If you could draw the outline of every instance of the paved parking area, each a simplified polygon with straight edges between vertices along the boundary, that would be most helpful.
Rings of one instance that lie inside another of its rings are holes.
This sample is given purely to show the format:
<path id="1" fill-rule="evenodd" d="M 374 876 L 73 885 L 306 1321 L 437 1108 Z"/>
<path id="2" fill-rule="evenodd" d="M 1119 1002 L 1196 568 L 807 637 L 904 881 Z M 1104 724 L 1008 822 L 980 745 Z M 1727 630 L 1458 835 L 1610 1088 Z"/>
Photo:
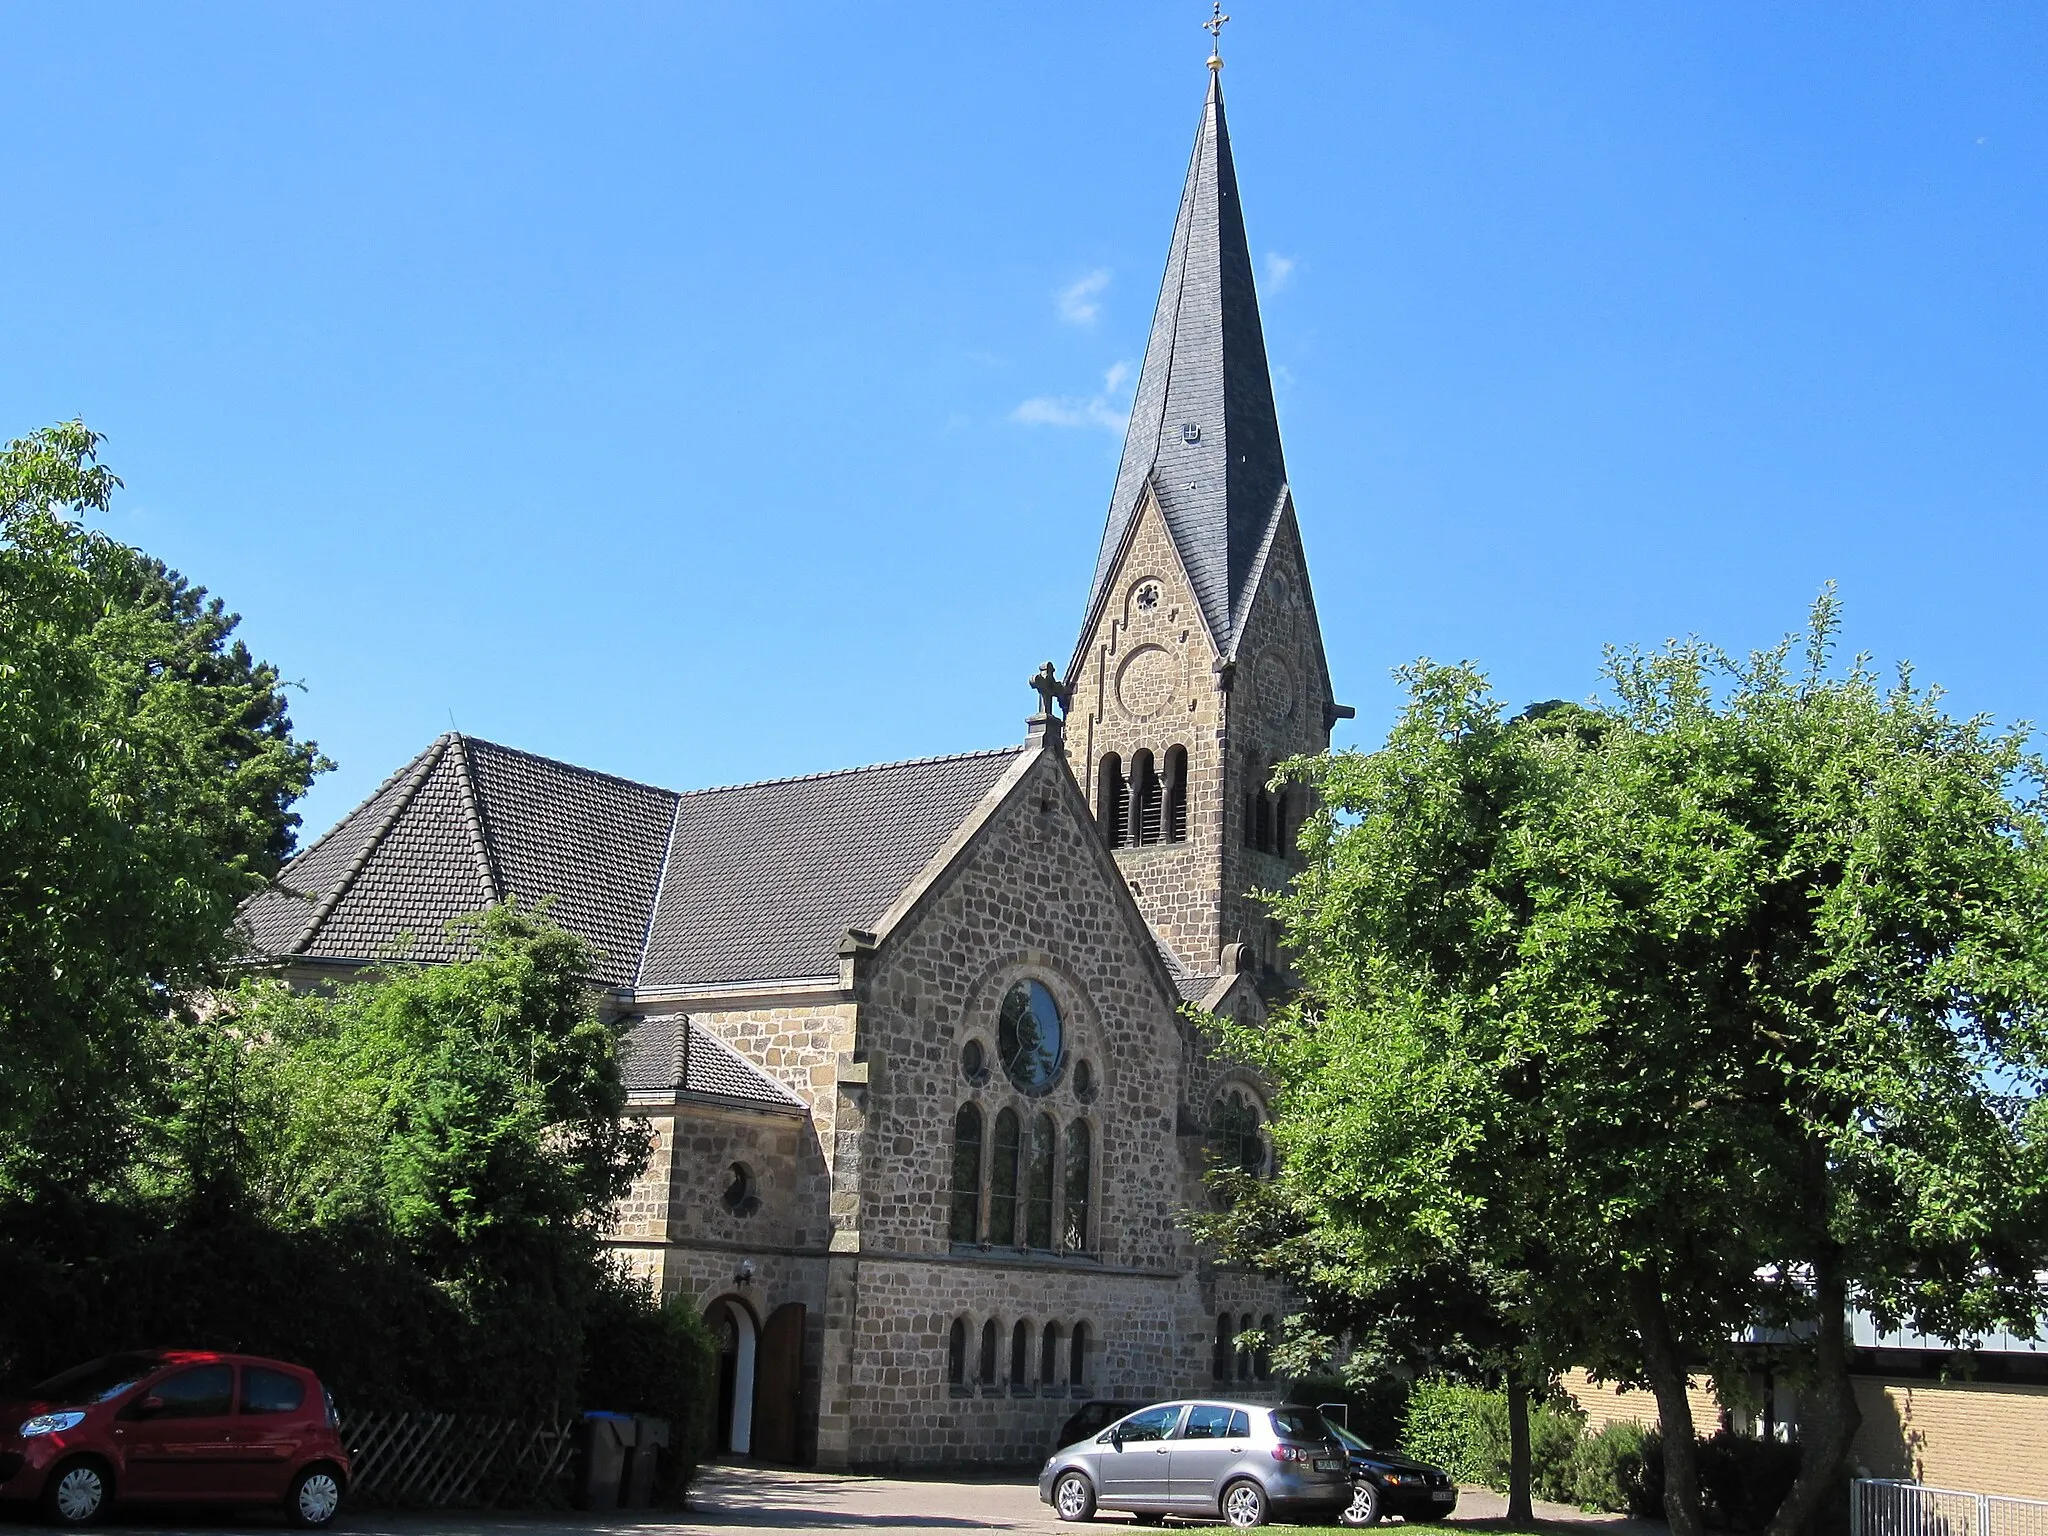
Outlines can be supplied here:
<path id="1" fill-rule="evenodd" d="M 928 1536 L 949 1532 L 1063 1532 L 1070 1536 L 1088 1528 L 1061 1524 L 1039 1500 L 1029 1475 L 893 1477 L 740 1466 L 711 1466 L 693 1487 L 688 1511 L 621 1512 L 613 1515 L 345 1511 L 333 1529 L 348 1536 L 678 1536 L 737 1529 L 794 1532 L 870 1531 L 878 1536 Z M 248 1515 L 202 1522 L 117 1517 L 107 1529 L 130 1536 L 234 1536 L 238 1533 L 287 1530 L 281 1518 Z M 1561 1506 L 1538 1505 L 1539 1519 L 1608 1536 L 1668 1536 L 1663 1525 L 1581 1513 Z M 1466 1489 L 1442 1536 L 1503 1529 L 1504 1500 L 1485 1490 Z M 1109 1532 L 1134 1530 L 1128 1517 L 1104 1513 L 1093 1527 Z M 1404 1529 L 1400 1522 L 1388 1522 L 1390 1536 Z"/>

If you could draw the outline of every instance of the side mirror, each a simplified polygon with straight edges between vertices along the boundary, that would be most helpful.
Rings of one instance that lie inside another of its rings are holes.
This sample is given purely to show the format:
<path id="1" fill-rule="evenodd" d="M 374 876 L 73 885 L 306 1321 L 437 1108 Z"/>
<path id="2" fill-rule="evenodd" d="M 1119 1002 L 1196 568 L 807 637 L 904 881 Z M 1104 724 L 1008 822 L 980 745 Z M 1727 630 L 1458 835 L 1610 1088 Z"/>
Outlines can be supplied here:
<path id="1" fill-rule="evenodd" d="M 1125 1441 L 1120 1427 L 1110 1432 L 1110 1442 L 1115 1450 L 1120 1452 Z"/>

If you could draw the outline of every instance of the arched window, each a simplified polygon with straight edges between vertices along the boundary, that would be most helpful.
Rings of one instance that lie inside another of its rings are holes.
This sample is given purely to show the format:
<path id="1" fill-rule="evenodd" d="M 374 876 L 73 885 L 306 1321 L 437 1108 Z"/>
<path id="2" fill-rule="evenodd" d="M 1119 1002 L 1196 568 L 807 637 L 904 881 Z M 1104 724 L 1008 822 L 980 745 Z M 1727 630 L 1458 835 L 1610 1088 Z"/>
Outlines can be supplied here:
<path id="1" fill-rule="evenodd" d="M 996 1118 L 993 1136 L 989 1207 L 988 1239 L 992 1244 L 1013 1245 L 1017 1240 L 1017 1221 L 1020 1139 L 1020 1123 L 1014 1111 L 1004 1108 Z"/>
<path id="2" fill-rule="evenodd" d="M 1219 1384 L 1226 1383 L 1231 1379 L 1231 1364 L 1234 1347 L 1235 1327 L 1231 1316 L 1227 1313 L 1218 1315 L 1215 1340 L 1212 1355 L 1212 1372 L 1214 1381 Z"/>
<path id="3" fill-rule="evenodd" d="M 1242 799 L 1242 842 L 1248 848 L 1256 848 L 1256 816 L 1258 796 L 1255 790 L 1249 788 L 1244 791 Z"/>
<path id="4" fill-rule="evenodd" d="M 964 1319 L 956 1318 L 951 1325 L 949 1336 L 947 1373 L 949 1386 L 964 1387 L 966 1383 L 968 1336 L 967 1325 Z"/>
<path id="5" fill-rule="evenodd" d="M 1214 1165 L 1259 1177 L 1266 1172 L 1267 1154 L 1257 1107 L 1240 1089 L 1232 1088 L 1213 1103 L 1210 1120 L 1210 1149 Z"/>
<path id="6" fill-rule="evenodd" d="M 952 1182 L 949 1236 L 952 1242 L 973 1243 L 979 1236 L 981 1169 L 983 1142 L 983 1119 L 978 1107 L 971 1102 L 962 1105 L 956 1116 L 952 1164 Z"/>
<path id="7" fill-rule="evenodd" d="M 1237 1380 L 1242 1381 L 1250 1380 L 1252 1368 L 1252 1353 L 1248 1348 L 1240 1347 L 1236 1352 L 1235 1363 Z M 1247 1313 L 1241 1318 L 1240 1334 L 1251 1331 L 1254 1323 L 1251 1314 Z"/>
<path id="8" fill-rule="evenodd" d="M 989 1319 L 983 1326 L 980 1343 L 979 1358 L 979 1383 L 988 1388 L 997 1384 L 998 1350 L 998 1328 L 995 1319 Z"/>
<path id="9" fill-rule="evenodd" d="M 1030 1326 L 1026 1321 L 1019 1319 L 1012 1329 L 1010 1369 L 1010 1379 L 1013 1390 L 1025 1388 L 1029 1383 Z"/>
<path id="10" fill-rule="evenodd" d="M 1076 1322 L 1070 1343 L 1068 1380 L 1071 1387 L 1084 1388 L 1088 1380 L 1087 1355 L 1090 1331 L 1087 1322 Z"/>
<path id="11" fill-rule="evenodd" d="M 1051 1388 L 1057 1380 L 1061 1339 L 1061 1328 L 1057 1322 L 1048 1322 L 1044 1328 L 1041 1343 L 1039 1371 L 1039 1383 L 1042 1388 Z"/>
<path id="12" fill-rule="evenodd" d="M 1257 793 L 1255 808 L 1254 846 L 1261 851 L 1273 852 L 1273 808 L 1271 793 L 1262 786 Z"/>
<path id="13" fill-rule="evenodd" d="M 1166 752 L 1163 779 L 1164 801 L 1164 839 L 1168 842 L 1184 842 L 1187 837 L 1187 814 L 1188 772 L 1186 747 L 1175 745 Z"/>
<path id="14" fill-rule="evenodd" d="M 1130 842 L 1134 844 L 1155 844 L 1162 840 L 1161 814 L 1163 807 L 1161 785 L 1149 750 L 1141 749 L 1132 756 L 1129 792 L 1130 804 Z"/>
<path id="15" fill-rule="evenodd" d="M 1057 1137 L 1056 1126 L 1050 1115 L 1042 1114 L 1033 1119 L 1025 1188 L 1025 1247 L 1049 1251 L 1053 1245 L 1053 1217 Z"/>
<path id="16" fill-rule="evenodd" d="M 1097 814 L 1104 838 L 1111 847 L 1123 846 L 1127 840 L 1128 789 L 1120 756 L 1110 752 L 1102 758 L 1098 768 Z"/>
<path id="17" fill-rule="evenodd" d="M 1092 1183 L 1092 1136 L 1088 1123 L 1076 1119 L 1067 1127 L 1065 1179 L 1063 1211 L 1063 1247 L 1070 1252 L 1082 1252 L 1088 1248 L 1090 1233 L 1090 1198 Z"/>
<path id="18" fill-rule="evenodd" d="M 1275 1319 L 1272 1314 L 1265 1314 L 1258 1320 L 1262 1341 L 1254 1356 L 1254 1373 L 1257 1379 L 1263 1381 L 1271 1379 L 1272 1373 L 1271 1349 L 1274 1341 Z"/>

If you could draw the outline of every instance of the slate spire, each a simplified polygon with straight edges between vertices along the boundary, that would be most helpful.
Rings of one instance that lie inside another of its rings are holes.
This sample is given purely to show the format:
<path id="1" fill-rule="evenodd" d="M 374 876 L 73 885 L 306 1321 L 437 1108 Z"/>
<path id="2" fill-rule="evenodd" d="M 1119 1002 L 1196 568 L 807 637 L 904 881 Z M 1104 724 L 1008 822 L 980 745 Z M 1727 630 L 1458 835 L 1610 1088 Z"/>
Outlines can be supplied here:
<path id="1" fill-rule="evenodd" d="M 1213 68 L 1179 210 L 1090 595 L 1090 623 L 1149 481 L 1218 647 L 1225 657 L 1233 656 L 1256 565 L 1287 502 L 1287 481 L 1241 203 L 1228 136 L 1219 72 Z"/>

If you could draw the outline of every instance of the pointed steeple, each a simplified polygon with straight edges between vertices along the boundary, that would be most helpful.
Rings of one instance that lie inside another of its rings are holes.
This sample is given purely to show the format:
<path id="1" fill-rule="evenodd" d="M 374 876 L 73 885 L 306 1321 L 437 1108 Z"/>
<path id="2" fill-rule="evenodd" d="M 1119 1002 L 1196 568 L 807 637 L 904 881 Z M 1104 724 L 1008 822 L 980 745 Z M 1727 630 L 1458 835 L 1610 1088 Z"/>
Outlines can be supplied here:
<path id="1" fill-rule="evenodd" d="M 1218 652 L 1233 656 L 1256 566 L 1287 501 L 1287 482 L 1250 255 L 1229 140 L 1218 70 L 1212 69 L 1089 599 L 1090 624 L 1148 483 L 1190 578 Z"/>

